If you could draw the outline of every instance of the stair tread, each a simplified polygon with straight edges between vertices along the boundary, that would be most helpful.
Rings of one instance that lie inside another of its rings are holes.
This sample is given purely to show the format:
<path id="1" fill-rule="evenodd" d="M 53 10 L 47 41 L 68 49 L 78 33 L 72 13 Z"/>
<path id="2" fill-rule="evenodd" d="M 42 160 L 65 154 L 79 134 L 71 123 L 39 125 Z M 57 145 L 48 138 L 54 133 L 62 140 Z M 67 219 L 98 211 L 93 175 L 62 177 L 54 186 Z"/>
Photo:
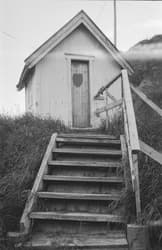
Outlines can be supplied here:
<path id="1" fill-rule="evenodd" d="M 86 154 L 101 155 L 122 155 L 122 154 L 121 150 L 115 150 L 117 149 L 113 150 L 107 149 L 106 150 L 102 149 L 103 150 L 99 149 L 84 149 L 68 148 L 57 148 L 52 152 L 56 153 L 77 154 L 84 154 L 88 155 Z"/>
<path id="2" fill-rule="evenodd" d="M 80 200 L 78 199 L 85 200 L 119 200 L 121 195 L 121 192 L 112 192 L 108 194 L 97 194 L 79 193 L 72 193 L 54 192 L 47 192 L 43 191 L 45 192 L 38 192 L 38 197 L 41 198 L 58 199 L 73 199 Z"/>
<path id="3" fill-rule="evenodd" d="M 119 210 L 112 211 L 108 207 L 112 202 L 120 200 L 124 181 L 124 178 L 118 175 L 116 169 L 105 169 L 108 168 L 118 168 L 122 167 L 122 158 L 121 141 L 114 136 L 105 134 L 101 134 L 95 133 L 91 134 L 85 131 L 78 133 L 62 133 L 57 136 L 56 141 L 58 144 L 53 148 L 51 157 L 49 158 L 47 171 L 45 171 L 41 181 L 44 181 L 43 190 L 37 192 L 37 198 L 38 206 L 34 206 L 34 211 L 30 210 L 28 213 L 29 218 L 33 224 L 31 239 L 25 243 L 27 247 L 35 247 L 41 249 L 59 249 L 66 248 L 70 250 L 75 249 L 99 249 L 124 250 L 128 249 L 128 243 L 123 229 L 126 222 L 126 219 Z M 80 228 L 81 223 L 84 226 L 81 232 Z M 117 229 L 117 233 L 113 232 Z"/>
<path id="4" fill-rule="evenodd" d="M 79 221 L 104 222 L 113 222 L 124 223 L 125 221 L 124 217 L 119 215 L 107 214 L 101 214 L 89 213 L 67 212 L 62 213 L 56 212 L 51 212 L 47 211 L 49 212 L 33 212 L 30 214 L 30 218 L 35 219 L 60 220 L 64 220 Z"/>
<path id="5" fill-rule="evenodd" d="M 85 133 L 61 133 L 58 135 L 59 137 L 72 138 L 85 138 L 98 139 L 102 140 L 103 139 L 112 139 L 116 140 L 117 139 L 116 137 L 112 135 L 102 134 L 96 134 L 94 133 L 92 134 L 84 132 Z"/>
<path id="6" fill-rule="evenodd" d="M 36 233 L 33 235 L 31 240 L 25 243 L 25 246 L 48 247 L 57 246 L 55 245 L 62 247 L 100 247 L 112 247 L 119 246 L 117 247 L 123 246 L 127 247 L 128 245 L 125 234 L 122 232 L 115 232 L 111 234 L 108 234 L 104 235 L 100 234 L 90 235 L 91 234 L 83 235 L 65 235 L 61 234 L 59 237 L 56 233 L 56 235 L 49 235 L 43 234 L 39 232 L 40 233 Z"/>
<path id="7" fill-rule="evenodd" d="M 80 176 L 64 176 L 58 175 L 60 176 L 52 175 L 44 175 L 43 180 L 56 181 L 68 181 L 85 182 L 118 182 L 123 183 L 123 178 L 121 177 L 112 176 L 110 177 L 92 177 L 82 176 L 84 177 Z"/>
<path id="8" fill-rule="evenodd" d="M 119 162 L 112 162 L 94 161 L 94 163 L 92 159 L 92 161 L 78 161 L 74 160 L 70 161 L 66 161 L 62 160 L 58 161 L 56 160 L 52 160 L 54 161 L 50 161 L 49 160 L 48 165 L 53 166 L 51 165 L 56 166 L 74 166 L 83 167 L 81 166 L 90 167 L 99 167 L 103 168 L 114 167 L 121 167 L 121 163 Z"/>
<path id="9" fill-rule="evenodd" d="M 101 145 L 101 144 L 103 145 L 107 145 L 111 144 L 116 145 L 120 145 L 120 140 L 110 139 L 102 139 L 101 141 L 101 139 L 81 138 L 67 138 L 57 137 L 56 140 L 56 142 L 74 143 L 79 144 L 93 144 L 98 145 L 96 144 Z"/>

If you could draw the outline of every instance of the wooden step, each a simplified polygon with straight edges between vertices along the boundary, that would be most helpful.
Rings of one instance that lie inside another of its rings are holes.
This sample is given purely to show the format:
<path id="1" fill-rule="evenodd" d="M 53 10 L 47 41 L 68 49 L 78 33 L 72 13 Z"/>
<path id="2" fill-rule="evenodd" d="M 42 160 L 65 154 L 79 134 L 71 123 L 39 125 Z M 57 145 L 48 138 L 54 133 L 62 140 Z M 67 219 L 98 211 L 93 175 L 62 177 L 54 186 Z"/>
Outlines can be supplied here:
<path id="1" fill-rule="evenodd" d="M 121 167 L 121 163 L 119 162 L 114 162 L 112 161 L 113 162 L 108 161 L 110 162 L 106 162 L 100 161 L 102 162 L 96 161 L 74 161 L 76 160 L 72 161 L 67 161 L 61 160 L 59 161 L 55 160 L 54 161 L 50 161 L 49 160 L 48 165 L 51 167 L 68 166 L 66 167 L 71 166 L 79 167 L 94 168 L 117 168 Z"/>
<path id="2" fill-rule="evenodd" d="M 86 213 L 71 213 L 47 212 L 33 212 L 30 214 L 30 218 L 34 219 L 47 220 L 62 220 L 75 221 L 79 221 L 98 222 L 102 222 L 119 223 L 124 223 L 125 221 L 124 217 L 123 216 L 108 214 L 104 214 Z"/>
<path id="3" fill-rule="evenodd" d="M 56 142 L 61 143 L 71 144 L 80 145 L 90 145 L 107 146 L 120 146 L 120 140 L 108 139 L 94 139 L 88 138 L 90 139 L 82 138 L 68 138 L 64 137 L 66 138 L 57 137 L 56 140 Z"/>
<path id="4" fill-rule="evenodd" d="M 63 181 L 70 182 L 68 181 L 73 182 L 97 182 L 101 183 L 99 182 L 108 183 L 123 183 L 123 179 L 124 178 L 115 176 L 107 177 L 84 177 L 86 176 L 82 177 L 78 176 L 79 177 L 75 176 L 62 176 L 48 175 L 44 175 L 43 180 L 48 181 Z"/>
<path id="5" fill-rule="evenodd" d="M 51 192 L 38 192 L 38 194 L 37 194 L 39 198 L 52 199 L 61 199 L 78 200 L 100 200 L 104 201 L 115 200 L 119 200 L 121 196 L 121 193 L 119 192 L 112 192 L 108 194 L 91 194 L 85 193 L 87 194 L 81 193 L 69 193 Z"/>
<path id="6" fill-rule="evenodd" d="M 59 235 L 55 234 L 57 235 L 44 234 L 40 232 L 33 234 L 30 240 L 31 241 L 26 242 L 23 246 L 25 250 L 28 249 L 27 246 L 31 250 L 31 246 L 33 249 L 46 250 L 46 249 L 51 250 L 59 250 L 63 249 L 70 250 L 88 250 L 86 249 L 97 250 L 101 249 L 104 250 L 128 250 L 128 245 L 125 234 L 121 232 L 115 231 L 114 233 L 110 233 L 105 235 L 100 234 L 96 235 L 91 234 L 83 235 L 63 235 L 65 234 Z"/>
<path id="7" fill-rule="evenodd" d="M 87 155 L 104 156 L 115 156 L 120 157 L 122 154 L 121 150 L 107 150 L 91 149 L 85 149 L 65 148 L 66 149 L 62 148 L 56 148 L 53 152 L 55 153 L 64 154 L 81 155 Z"/>
<path id="8" fill-rule="evenodd" d="M 57 136 L 59 137 L 70 138 L 81 138 L 90 139 L 88 138 L 93 139 L 101 139 L 99 140 L 108 139 L 112 139 L 116 140 L 117 139 L 116 137 L 112 135 L 102 134 L 97 134 L 93 133 L 93 134 L 88 133 L 84 132 L 86 133 L 61 133 Z"/>

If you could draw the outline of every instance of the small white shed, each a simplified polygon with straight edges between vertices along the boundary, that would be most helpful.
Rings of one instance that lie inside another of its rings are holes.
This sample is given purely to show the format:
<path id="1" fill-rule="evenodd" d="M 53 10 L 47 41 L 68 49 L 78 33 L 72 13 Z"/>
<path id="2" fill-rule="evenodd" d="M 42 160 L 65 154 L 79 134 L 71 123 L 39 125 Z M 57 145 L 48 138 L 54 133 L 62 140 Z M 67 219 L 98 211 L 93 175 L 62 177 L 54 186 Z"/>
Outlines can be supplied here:
<path id="1" fill-rule="evenodd" d="M 32 112 L 34 115 L 38 115 L 43 117 L 48 116 L 61 119 L 70 127 L 81 128 L 96 127 L 100 124 L 100 120 L 95 114 L 95 108 L 103 104 L 103 99 L 95 100 L 94 97 L 99 88 L 107 83 L 120 73 L 121 69 L 126 68 L 130 74 L 132 71 L 131 67 L 124 59 L 116 48 L 89 17 L 84 11 L 81 11 L 35 51 L 25 60 L 25 65 L 17 87 L 19 91 L 25 87 L 25 94 L 26 112 Z M 119 96 L 120 94 L 120 86 L 117 85 L 112 90 L 113 94 Z"/>

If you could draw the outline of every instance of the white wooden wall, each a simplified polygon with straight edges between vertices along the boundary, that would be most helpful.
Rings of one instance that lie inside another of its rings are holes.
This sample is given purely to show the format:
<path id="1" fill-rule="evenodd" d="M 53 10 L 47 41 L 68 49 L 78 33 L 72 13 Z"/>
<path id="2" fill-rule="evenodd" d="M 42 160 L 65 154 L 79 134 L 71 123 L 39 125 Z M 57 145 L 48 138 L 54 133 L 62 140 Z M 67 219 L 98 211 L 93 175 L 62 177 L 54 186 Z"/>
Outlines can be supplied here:
<path id="1" fill-rule="evenodd" d="M 91 126 L 99 126 L 100 121 L 94 114 L 95 108 L 103 105 L 103 101 L 94 101 L 93 97 L 101 86 L 107 83 L 120 72 L 121 68 L 114 60 L 112 57 L 87 30 L 83 25 L 77 29 L 68 37 L 64 40 L 36 65 L 34 76 L 32 78 L 26 89 L 26 111 L 30 111 L 37 115 L 47 116 L 51 116 L 55 118 L 59 118 L 64 121 L 67 125 L 71 125 L 72 120 L 71 107 L 71 72 L 70 63 L 71 59 L 89 60 L 90 74 L 90 89 L 91 121 Z M 116 97 L 120 96 L 120 86 L 112 87 L 112 92 Z M 33 101 L 30 102 L 30 97 Z"/>

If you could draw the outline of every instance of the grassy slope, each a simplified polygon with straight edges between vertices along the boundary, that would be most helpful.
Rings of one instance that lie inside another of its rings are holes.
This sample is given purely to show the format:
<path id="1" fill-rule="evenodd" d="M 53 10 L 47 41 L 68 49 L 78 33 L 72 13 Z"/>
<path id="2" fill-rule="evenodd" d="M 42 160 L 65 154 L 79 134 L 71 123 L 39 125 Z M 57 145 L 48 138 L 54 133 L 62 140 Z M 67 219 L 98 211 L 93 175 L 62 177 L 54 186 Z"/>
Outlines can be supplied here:
<path id="1" fill-rule="evenodd" d="M 57 121 L 49 119 L 45 120 L 28 115 L 26 115 L 15 119 L 8 117 L 0 116 L 0 156 L 1 154 L 0 168 L 0 225 L 3 225 L 3 231 L 14 230 L 18 229 L 18 224 L 28 193 L 32 186 L 33 181 L 40 165 L 42 157 L 44 153 L 52 133 L 62 131 L 60 130 L 65 130 L 65 126 L 58 120 Z"/>

